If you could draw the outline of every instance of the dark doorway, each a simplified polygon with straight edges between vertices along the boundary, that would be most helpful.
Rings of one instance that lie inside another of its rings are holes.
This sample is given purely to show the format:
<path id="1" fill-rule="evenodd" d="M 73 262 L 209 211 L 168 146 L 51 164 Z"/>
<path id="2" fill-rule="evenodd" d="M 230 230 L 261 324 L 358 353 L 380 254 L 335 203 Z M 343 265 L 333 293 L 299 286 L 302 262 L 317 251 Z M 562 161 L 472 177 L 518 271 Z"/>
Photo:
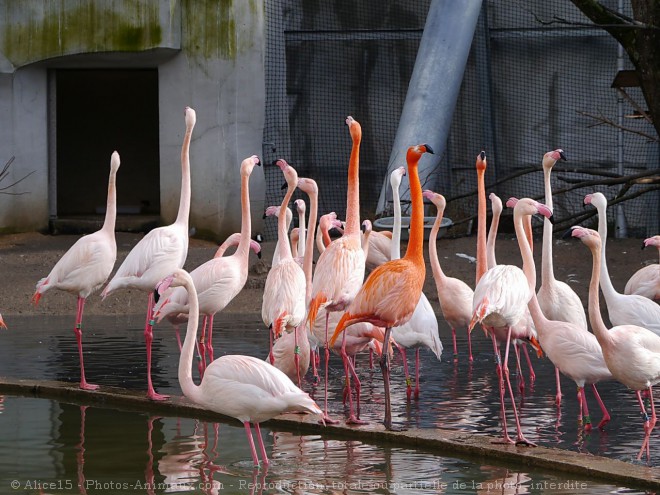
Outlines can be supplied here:
<path id="1" fill-rule="evenodd" d="M 140 70 L 59 70 L 55 71 L 56 97 L 56 138 L 57 216 L 103 216 L 105 211 L 110 158 L 113 151 L 117 150 L 121 158 L 121 165 L 117 178 L 117 209 L 119 215 L 128 214 L 158 215 L 160 210 L 158 87 L 158 72 L 154 69 Z"/>

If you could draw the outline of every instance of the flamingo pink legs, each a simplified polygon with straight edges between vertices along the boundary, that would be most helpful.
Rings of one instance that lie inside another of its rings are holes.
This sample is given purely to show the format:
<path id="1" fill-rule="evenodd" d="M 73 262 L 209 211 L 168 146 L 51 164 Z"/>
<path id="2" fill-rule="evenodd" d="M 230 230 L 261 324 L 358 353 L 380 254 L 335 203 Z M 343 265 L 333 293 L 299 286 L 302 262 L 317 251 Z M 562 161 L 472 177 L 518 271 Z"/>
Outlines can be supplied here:
<path id="1" fill-rule="evenodd" d="M 80 388 L 86 390 L 95 390 L 99 388 L 99 385 L 91 384 L 86 381 L 84 367 L 82 344 L 82 321 L 85 299 L 81 297 L 78 297 L 77 304 L 77 310 L 76 321 L 74 331 L 77 341 L 80 364 Z"/>
<path id="2" fill-rule="evenodd" d="M 652 391 L 652 387 L 647 388 L 650 401 L 651 413 L 651 419 L 647 414 L 640 391 L 637 391 L 636 394 L 644 420 L 645 420 L 644 425 L 645 437 L 639 453 L 637 459 L 641 459 L 643 453 L 646 452 L 647 460 L 650 460 L 650 435 L 656 423 L 656 415 Z"/>
<path id="3" fill-rule="evenodd" d="M 255 468 L 259 466 L 259 461 L 257 453 L 252 435 L 250 424 L 247 420 L 243 423 L 245 429 L 253 460 Z M 254 427 L 263 461 L 263 465 L 267 468 L 270 463 L 267 456 L 265 447 L 261 433 L 260 428 L 258 423 L 254 423 Z"/>
<path id="4" fill-rule="evenodd" d="M 167 395 L 158 394 L 154 389 L 151 376 L 152 353 L 153 331 L 153 326 L 155 322 L 153 319 L 154 295 L 151 291 L 149 295 L 146 320 L 144 333 L 147 353 L 147 387 L 148 385 L 147 397 L 152 400 L 165 400 L 170 397 Z"/>

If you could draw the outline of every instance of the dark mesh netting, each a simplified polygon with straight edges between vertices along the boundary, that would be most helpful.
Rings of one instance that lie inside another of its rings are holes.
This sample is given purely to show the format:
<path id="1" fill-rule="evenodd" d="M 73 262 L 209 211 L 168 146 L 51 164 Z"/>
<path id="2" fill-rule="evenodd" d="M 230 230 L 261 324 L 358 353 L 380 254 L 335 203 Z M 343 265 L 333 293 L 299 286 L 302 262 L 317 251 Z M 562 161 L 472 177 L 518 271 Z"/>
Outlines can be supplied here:
<path id="1" fill-rule="evenodd" d="M 622 190 L 616 176 L 643 174 L 658 168 L 658 140 L 652 125 L 634 111 L 646 107 L 639 87 L 624 87 L 625 95 L 611 85 L 620 68 L 632 68 L 625 54 L 619 63 L 617 42 L 603 30 L 595 27 L 568 1 L 529 1 L 501 0 L 484 2 L 469 56 L 444 157 L 425 186 L 443 194 L 448 199 L 447 214 L 456 223 L 449 235 L 471 234 L 476 210 L 475 157 L 483 149 L 488 155 L 487 192 L 495 192 L 505 201 L 509 196 L 543 198 L 542 156 L 546 151 L 563 147 L 570 161 L 557 163 L 552 177 L 557 229 L 563 229 L 584 219 L 583 197 L 588 193 L 601 190 L 613 205 L 619 193 L 625 200 L 608 209 L 610 220 L 625 218 L 624 233 L 642 237 L 660 232 L 660 197 L 657 184 L 640 182 Z M 345 213 L 347 169 L 352 141 L 344 121 L 349 114 L 361 123 L 363 132 L 360 160 L 360 193 L 362 218 L 390 215 L 391 202 L 385 201 L 385 211 L 376 211 L 423 29 L 431 1 L 299 1 L 269 0 L 267 4 L 267 102 L 263 157 L 266 164 L 277 158 L 286 158 L 302 176 L 314 178 L 319 184 L 319 216 L 333 210 L 343 219 Z M 283 176 L 277 167 L 266 167 L 267 205 L 281 203 Z M 275 239 L 276 221 L 266 221 L 265 235 Z M 609 1 L 607 6 L 616 9 L 616 2 Z"/>

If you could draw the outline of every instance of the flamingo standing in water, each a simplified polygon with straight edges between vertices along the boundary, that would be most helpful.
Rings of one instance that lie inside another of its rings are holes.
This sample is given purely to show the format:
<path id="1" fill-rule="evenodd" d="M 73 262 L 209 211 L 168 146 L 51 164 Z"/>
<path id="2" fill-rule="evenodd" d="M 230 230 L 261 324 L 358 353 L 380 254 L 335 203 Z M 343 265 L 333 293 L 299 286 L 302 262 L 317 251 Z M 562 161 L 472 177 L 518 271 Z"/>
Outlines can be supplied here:
<path id="1" fill-rule="evenodd" d="M 444 318 L 452 330 L 454 361 L 458 362 L 458 356 L 456 338 L 456 328 L 468 328 L 471 318 L 473 291 L 466 283 L 459 279 L 446 276 L 441 267 L 437 252 L 437 237 L 443 217 L 446 204 L 445 198 L 441 195 L 426 189 L 422 194 L 437 207 L 437 215 L 429 237 L 429 258 L 436 287 L 441 310 Z"/>
<path id="2" fill-rule="evenodd" d="M 317 317 L 325 316 L 326 323 L 324 344 L 325 344 L 325 418 L 327 422 L 328 363 L 329 359 L 328 336 L 328 324 L 329 312 L 346 310 L 362 285 L 364 278 L 366 259 L 361 244 L 359 189 L 359 152 L 362 134 L 361 125 L 349 115 L 346 120 L 352 140 L 352 148 L 349 162 L 346 215 L 346 228 L 342 237 L 334 240 L 318 258 L 314 274 L 308 310 L 308 322 L 312 328 Z"/>
<path id="3" fill-rule="evenodd" d="M 598 212 L 598 232 L 600 236 L 602 248 L 600 282 L 601 287 L 605 300 L 610 321 L 614 326 L 625 325 L 637 325 L 660 335 L 660 305 L 642 296 L 636 295 L 624 295 L 615 290 L 609 276 L 606 257 L 607 221 L 606 211 L 607 207 L 607 200 L 601 192 L 585 195 L 584 203 L 594 205 Z"/>
<path id="4" fill-rule="evenodd" d="M 579 408 L 578 422 L 582 422 L 584 412 L 584 427 L 586 431 L 591 431 L 591 422 L 584 387 L 590 385 L 601 409 L 603 417 L 598 426 L 600 430 L 609 422 L 610 416 L 596 389 L 596 383 L 611 379 L 612 375 L 605 362 L 601 348 L 595 336 L 591 333 L 582 329 L 575 323 L 547 318 L 540 305 L 540 300 L 534 292 L 536 285 L 536 269 L 529 242 L 521 243 L 521 252 L 523 259 L 523 271 L 527 277 L 532 297 L 528 305 L 542 348 L 556 368 L 576 383 Z M 507 203 L 507 207 L 514 207 L 514 215 L 524 214 L 530 216 L 547 207 L 528 198 L 519 199 L 511 198 Z"/>
<path id="5" fill-rule="evenodd" d="M 660 303 L 660 264 L 656 263 L 645 266 L 633 274 L 625 285 L 624 294 L 634 294 L 643 296 Z M 646 239 L 645 238 L 642 248 L 653 246 L 657 248 L 660 255 L 660 234 Z"/>
<path id="6" fill-rule="evenodd" d="M 637 459 L 641 459 L 644 450 L 650 462 L 650 435 L 656 423 L 656 415 L 652 391 L 652 387 L 660 381 L 660 337 L 646 328 L 635 325 L 620 325 L 608 330 L 603 322 L 600 309 L 598 289 L 604 261 L 600 259 L 604 254 L 599 233 L 582 227 L 573 227 L 572 235 L 578 238 L 590 249 L 593 258 L 592 275 L 589 287 L 589 317 L 592 328 L 601 346 L 606 363 L 614 378 L 635 391 L 644 421 L 645 437 Z M 651 408 L 651 419 L 647 413 L 641 395 L 640 390 L 648 390 Z"/>
<path id="7" fill-rule="evenodd" d="M 412 209 L 409 243 L 404 258 L 392 260 L 378 267 L 371 273 L 338 323 L 330 342 L 331 346 L 346 327 L 359 322 L 368 322 L 385 328 L 384 346 L 380 361 L 384 384 L 385 396 L 385 409 L 384 424 L 387 429 L 392 429 L 391 406 L 389 380 L 389 346 L 392 327 L 401 326 L 410 320 L 419 302 L 426 274 L 423 252 L 424 236 L 424 217 L 422 192 L 418 172 L 418 163 L 424 153 L 434 153 L 429 145 L 421 144 L 408 148 L 406 157 L 408 168 Z"/>
<path id="8" fill-rule="evenodd" d="M 415 383 L 414 398 L 418 400 L 420 391 L 420 347 L 426 347 L 432 351 L 438 360 L 440 360 L 443 348 L 438 331 L 438 322 L 434 310 L 423 291 L 411 319 L 407 323 L 392 328 L 392 336 L 396 343 L 402 357 L 406 382 L 406 390 L 407 398 L 411 399 L 412 391 L 411 382 L 408 371 L 406 348 L 415 348 Z M 390 174 L 390 182 L 393 192 L 394 220 L 392 234 L 390 259 L 400 259 L 401 211 L 399 192 L 400 183 L 405 171 L 405 167 L 399 167 Z"/>
<path id="9" fill-rule="evenodd" d="M 126 288 L 137 289 L 149 293 L 144 333 L 147 357 L 147 398 L 154 400 L 165 400 L 169 396 L 158 394 L 154 389 L 151 376 L 153 329 L 154 286 L 162 279 L 184 265 L 187 256 L 189 237 L 188 219 L 191 199 L 191 188 L 189 152 L 192 133 L 196 120 L 196 112 L 191 108 L 186 106 L 185 113 L 186 128 L 181 153 L 181 167 L 182 173 L 180 202 L 176 220 L 173 224 L 154 229 L 147 233 L 129 253 L 113 277 L 102 292 L 103 299 L 116 290 Z"/>
<path id="10" fill-rule="evenodd" d="M 88 383 L 85 376 L 82 343 L 82 321 L 84 306 L 87 298 L 104 284 L 112 271 L 116 260 L 117 251 L 115 238 L 116 206 L 116 175 L 120 165 L 120 155 L 115 151 L 111 155 L 110 172 L 108 186 L 106 213 L 103 226 L 99 231 L 81 238 L 66 252 L 53 268 L 48 276 L 38 281 L 32 300 L 36 306 L 43 294 L 50 289 L 55 288 L 77 295 L 77 312 L 74 330 L 77 341 L 80 364 L 80 388 L 87 390 L 98 390 L 98 385 Z"/>
<path id="11" fill-rule="evenodd" d="M 302 268 L 293 258 L 286 231 L 285 210 L 298 184 L 298 177 L 296 171 L 284 159 L 280 159 L 275 162 L 281 168 L 287 183 L 287 191 L 283 199 L 278 218 L 278 263 L 273 265 L 267 276 L 264 289 L 262 307 L 262 318 L 264 323 L 270 330 L 271 335 L 270 360 L 271 364 L 275 364 L 272 341 L 281 336 L 284 330 L 294 330 L 294 356 L 297 374 L 299 371 L 299 355 L 296 328 L 302 325 L 305 318 L 305 289 L 306 279 Z M 308 347 L 302 359 L 309 360 Z M 298 385 L 301 379 L 298 374 Z"/>
<path id="12" fill-rule="evenodd" d="M 204 315 L 200 343 L 200 353 L 202 357 L 202 363 L 201 371 L 204 371 L 207 354 L 209 362 L 213 360 L 212 334 L 214 317 L 216 313 L 223 310 L 236 296 L 242 290 L 247 280 L 251 239 L 251 223 L 249 189 L 249 179 L 254 167 L 260 164 L 259 158 L 254 155 L 243 160 L 240 167 L 241 181 L 241 208 L 242 222 L 239 243 L 235 252 L 230 256 L 216 256 L 193 270 L 190 274 L 195 284 L 199 299 L 200 312 Z M 180 315 L 188 313 L 188 295 L 184 288 L 170 290 L 160 299 L 154 308 L 154 318 L 159 322 L 169 315 Z M 208 328 L 208 338 L 205 337 Z"/>
<path id="13" fill-rule="evenodd" d="M 235 418 L 244 424 L 253 460 L 255 466 L 260 466 L 250 427 L 251 422 L 254 426 L 264 466 L 268 467 L 269 461 L 258 424 L 286 412 L 303 412 L 319 415 L 324 414 L 309 395 L 301 390 L 282 372 L 266 362 L 252 356 L 236 355 L 225 355 L 210 363 L 199 386 L 193 382 L 191 369 L 198 323 L 199 310 L 194 283 L 188 273 L 179 269 L 160 283 L 157 291 L 162 292 L 169 287 L 183 286 L 189 293 L 189 318 L 184 343 L 179 362 L 178 377 L 183 394 L 192 401 L 209 410 Z"/>
<path id="14" fill-rule="evenodd" d="M 496 359 L 496 368 L 499 384 L 503 439 L 504 443 L 514 443 L 507 432 L 504 398 L 504 380 L 511 398 L 517 432 L 516 444 L 535 446 L 523 436 L 509 376 L 508 357 L 511 339 L 530 340 L 534 343 L 534 336 L 528 325 L 519 325 L 528 311 L 527 305 L 532 296 L 525 273 L 518 267 L 513 265 L 497 265 L 489 270 L 479 279 L 474 294 L 472 319 L 469 326 L 470 332 L 477 322 L 490 334 Z M 514 216 L 514 224 L 519 245 L 523 247 L 526 241 L 526 235 L 523 214 Z M 500 355 L 499 342 L 505 342 L 505 352 L 503 362 Z M 546 208 L 538 211 L 543 215 L 550 216 L 551 211 Z"/>
<path id="15" fill-rule="evenodd" d="M 541 285 L 537 293 L 539 305 L 545 317 L 552 321 L 562 321 L 572 323 L 579 331 L 588 333 L 586 314 L 582 303 L 579 297 L 567 283 L 557 280 L 554 275 L 553 264 L 553 241 L 552 237 L 553 229 L 551 221 L 545 218 L 543 230 Z M 558 160 L 566 160 L 564 152 L 561 148 L 545 153 L 542 163 L 544 173 L 545 205 L 552 210 L 553 206 L 551 183 L 551 175 L 552 169 Z M 561 386 L 558 366 L 555 370 L 557 391 L 556 396 L 556 405 L 561 405 Z M 541 346 L 545 347 L 541 341 Z"/>

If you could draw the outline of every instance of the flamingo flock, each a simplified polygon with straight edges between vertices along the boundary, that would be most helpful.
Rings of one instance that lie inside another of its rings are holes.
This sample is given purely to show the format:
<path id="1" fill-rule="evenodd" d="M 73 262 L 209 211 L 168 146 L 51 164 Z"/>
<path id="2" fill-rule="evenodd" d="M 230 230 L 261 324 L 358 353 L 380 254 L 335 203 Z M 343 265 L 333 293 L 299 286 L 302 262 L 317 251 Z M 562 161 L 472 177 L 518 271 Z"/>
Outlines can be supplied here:
<path id="1" fill-rule="evenodd" d="M 635 392 L 644 420 L 644 438 L 637 458 L 650 457 L 650 436 L 656 422 L 652 387 L 660 381 L 660 270 L 657 264 L 647 266 L 631 276 L 623 295 L 614 289 L 608 274 L 605 252 L 607 198 L 600 192 L 588 194 L 584 201 L 598 210 L 598 232 L 577 225 L 571 232 L 590 250 L 593 262 L 588 304 L 589 332 L 584 303 L 566 283 L 555 279 L 553 264 L 551 169 L 557 161 L 566 159 L 560 148 L 543 155 L 545 204 L 529 198 L 509 199 L 522 264 L 498 265 L 495 260 L 496 229 L 503 202 L 491 193 L 493 219 L 487 240 L 486 225 L 485 151 L 477 155 L 478 212 L 475 286 L 445 274 L 438 255 L 437 237 L 447 202 L 442 194 L 422 189 L 418 172 L 419 162 L 434 151 L 427 143 L 408 147 L 405 164 L 391 173 L 395 215 L 393 233 L 374 232 L 370 220 L 360 219 L 359 168 L 362 128 L 351 115 L 345 119 L 352 145 L 347 168 L 348 181 L 345 224 L 332 211 L 320 216 L 317 228 L 319 188 L 313 179 L 300 177 L 284 158 L 275 161 L 287 183 L 281 205 L 269 208 L 266 214 L 278 216 L 277 245 L 265 286 L 260 310 L 270 336 L 262 357 L 225 354 L 216 360 L 212 343 L 213 320 L 246 285 L 250 250 L 260 253 L 260 245 L 251 239 L 249 176 L 262 161 L 254 154 L 241 162 L 241 231 L 228 238 L 213 258 L 188 273 L 182 269 L 187 257 L 191 200 L 190 146 L 196 118 L 193 108 L 184 109 L 185 131 L 181 153 L 181 191 L 179 208 L 175 223 L 149 231 L 128 254 L 111 279 L 117 255 L 114 231 L 116 216 L 116 177 L 121 159 L 116 151 L 111 157 L 105 222 L 99 232 L 80 238 L 37 285 L 32 299 L 35 304 L 52 287 L 78 296 L 75 330 L 80 362 L 80 388 L 92 392 L 100 387 L 86 381 L 82 345 L 82 317 L 86 299 L 106 284 L 100 296 L 106 298 L 119 289 L 133 288 L 149 294 L 144 328 L 147 372 L 147 398 L 158 402 L 169 398 L 155 391 L 151 378 L 153 327 L 166 318 L 177 329 L 183 323 L 187 330 L 180 351 L 178 378 L 184 396 L 203 407 L 235 418 L 243 423 L 254 465 L 267 467 L 270 462 L 258 424 L 284 412 L 301 412 L 317 416 L 323 425 L 339 422 L 328 414 L 328 364 L 332 353 L 341 356 L 345 377 L 346 424 L 360 425 L 360 383 L 355 355 L 367 350 L 378 355 L 383 379 L 383 424 L 386 429 L 400 429 L 393 419 L 390 390 L 393 348 L 402 352 L 408 401 L 420 398 L 420 347 L 430 350 L 440 361 L 443 348 L 438 332 L 438 317 L 423 290 L 426 274 L 424 251 L 424 198 L 436 206 L 437 215 L 429 240 L 429 258 L 442 318 L 452 331 L 453 361 L 461 359 L 455 333 L 463 331 L 468 339 L 467 361 L 473 362 L 471 333 L 480 327 L 491 341 L 500 396 L 502 442 L 533 448 L 522 427 L 520 407 L 510 379 L 508 356 L 512 345 L 520 366 L 518 346 L 529 343 L 554 364 L 557 376 L 556 407 L 561 407 L 560 373 L 575 382 L 580 422 L 588 432 L 592 427 L 584 389 L 590 387 L 603 413 L 597 428 L 604 429 L 611 418 L 595 386 L 604 380 L 617 380 Z M 408 176 L 411 202 L 410 233 L 405 255 L 401 258 L 399 186 L 404 175 Z M 531 216 L 544 216 L 541 283 L 539 288 L 532 248 Z M 319 348 L 325 349 L 323 409 L 304 390 L 318 385 Z M 309 197 L 309 209 L 302 198 L 294 202 L 300 226 L 292 233 L 290 202 L 297 187 Z M 414 388 L 408 375 L 406 348 L 416 350 Z M 603 293 L 612 327 L 608 329 L 601 318 L 599 291 Z M 509 436 L 506 410 L 511 409 L 517 434 Z M 192 366 L 197 351 L 200 385 L 193 381 Z M 660 248 L 660 235 L 646 239 L 644 246 Z M 223 256 L 229 245 L 237 246 L 233 255 Z M 334 227 L 341 235 L 333 240 L 328 231 Z M 198 341 L 199 316 L 203 316 L 201 335 Z M 313 378 L 305 380 L 310 364 Z M 642 391 L 651 404 L 645 407 Z M 0 328 L 7 327 L 0 315 Z"/>

